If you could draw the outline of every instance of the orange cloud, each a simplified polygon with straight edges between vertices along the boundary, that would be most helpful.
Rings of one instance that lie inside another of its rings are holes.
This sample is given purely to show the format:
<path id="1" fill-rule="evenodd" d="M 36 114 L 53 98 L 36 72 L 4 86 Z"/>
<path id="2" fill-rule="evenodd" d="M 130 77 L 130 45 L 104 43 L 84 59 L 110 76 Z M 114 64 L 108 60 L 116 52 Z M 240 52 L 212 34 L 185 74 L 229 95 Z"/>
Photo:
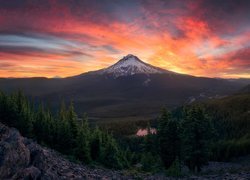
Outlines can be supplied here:
<path id="1" fill-rule="evenodd" d="M 177 72 L 199 76 L 220 77 L 249 77 L 249 55 L 235 57 L 237 52 L 250 46 L 249 41 L 249 27 L 240 24 L 239 32 L 235 32 L 235 27 L 231 27 L 226 18 L 226 14 L 222 12 L 222 20 L 215 19 L 207 15 L 219 10 L 211 2 L 203 3 L 192 2 L 185 4 L 181 1 L 177 1 L 173 4 L 158 0 L 156 3 L 140 2 L 140 3 L 120 1 L 105 4 L 101 2 L 82 2 L 78 5 L 71 1 L 51 1 L 45 2 L 41 6 L 34 2 L 30 1 L 21 8 L 17 6 L 12 8 L 1 6 L 0 11 L 0 77 L 19 77 L 44 76 L 49 77 L 58 76 L 67 77 L 109 66 L 126 54 L 134 54 L 151 64 Z M 223 28 L 222 24 L 226 24 L 225 34 L 221 34 Z M 244 15 L 245 9 L 239 8 L 242 15 Z M 221 29 L 216 31 L 213 23 Z M 238 24 L 235 19 L 231 19 L 233 23 Z M 241 15 L 236 15 L 238 21 Z M 203 8 L 207 5 L 208 9 Z M 242 17 L 246 21 L 248 20 Z"/>

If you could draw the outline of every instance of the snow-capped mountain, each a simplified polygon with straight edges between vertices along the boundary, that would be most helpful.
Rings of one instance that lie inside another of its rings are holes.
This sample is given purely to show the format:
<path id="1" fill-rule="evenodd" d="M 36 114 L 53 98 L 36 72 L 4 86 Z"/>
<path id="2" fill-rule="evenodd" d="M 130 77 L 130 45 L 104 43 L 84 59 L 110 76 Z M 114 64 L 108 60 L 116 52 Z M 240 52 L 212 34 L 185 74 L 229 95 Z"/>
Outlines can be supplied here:
<path id="1" fill-rule="evenodd" d="M 151 119 L 155 117 L 160 113 L 160 109 L 164 106 L 172 108 L 194 101 L 201 100 L 212 97 L 221 97 L 237 91 L 250 82 L 240 80 L 240 81 L 233 80 L 207 78 L 175 73 L 170 71 L 155 67 L 144 62 L 135 56 L 131 55 L 127 55 L 112 66 L 96 71 L 88 72 L 75 76 L 64 78 L 36 78 L 8 79 L 0 78 L 0 89 L 7 92 L 17 91 L 21 89 L 24 93 L 30 97 L 34 97 L 38 101 L 44 101 L 49 103 L 53 109 L 58 108 L 60 100 L 64 99 L 66 103 L 73 101 L 75 105 L 76 110 L 79 114 L 85 112 L 96 121 L 107 118 L 111 120 L 115 119 L 119 120 L 119 117 L 126 117 L 126 119 L 134 118 L 143 119 L 147 116 Z"/>
<path id="2" fill-rule="evenodd" d="M 151 65 L 144 62 L 137 57 L 131 54 L 128 55 L 124 57 L 116 63 L 108 68 L 102 69 L 96 72 L 98 74 L 107 74 L 112 75 L 115 77 L 123 76 L 127 76 L 137 74 L 156 74 L 171 73 L 175 74 L 174 72 L 168 71 Z"/>

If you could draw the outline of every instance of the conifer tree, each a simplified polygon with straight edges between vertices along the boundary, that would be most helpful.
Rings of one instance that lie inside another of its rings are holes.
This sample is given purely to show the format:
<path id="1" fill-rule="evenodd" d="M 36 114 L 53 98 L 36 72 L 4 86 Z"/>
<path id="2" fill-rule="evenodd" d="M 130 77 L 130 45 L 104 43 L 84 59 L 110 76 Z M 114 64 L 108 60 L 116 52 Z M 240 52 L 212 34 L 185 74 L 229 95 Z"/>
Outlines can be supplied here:
<path id="1" fill-rule="evenodd" d="M 101 160 L 100 159 L 100 157 L 102 153 L 103 148 L 102 144 L 103 144 L 102 140 L 102 136 L 101 132 L 98 127 L 96 127 L 93 132 L 91 136 L 90 146 L 90 150 L 91 158 L 92 159 L 95 161 Z"/>
<path id="2" fill-rule="evenodd" d="M 36 138 L 39 144 L 41 142 L 43 137 L 45 133 L 45 122 L 44 124 L 45 115 L 43 105 L 40 105 L 38 109 L 38 113 L 37 111 L 34 124 L 34 131 L 36 134 Z"/>
<path id="3" fill-rule="evenodd" d="M 207 115 L 205 113 L 203 108 L 199 106 L 194 106 L 187 110 L 186 111 L 184 119 L 182 123 L 182 144 L 183 156 L 185 164 L 188 166 L 191 171 L 197 172 L 201 171 L 201 167 L 207 163 L 208 159 L 211 141 L 212 135 L 213 130 L 211 122 Z"/>
<path id="4" fill-rule="evenodd" d="M 89 135 L 90 137 L 90 130 L 88 121 L 88 117 L 87 117 L 86 113 L 84 113 L 82 119 L 81 120 L 80 127 L 84 130 L 88 137 Z"/>
<path id="5" fill-rule="evenodd" d="M 62 120 L 64 121 L 61 121 L 59 128 L 59 139 L 60 139 L 58 143 L 59 147 L 59 150 L 63 152 L 64 153 L 68 154 L 72 153 L 73 147 L 74 149 L 72 141 L 73 140 L 72 133 L 69 123 L 67 120 Z"/>
<path id="6" fill-rule="evenodd" d="M 78 158 L 86 163 L 87 163 L 91 162 L 90 145 L 90 132 L 87 118 L 86 114 L 84 114 L 80 124 L 79 128 L 77 132 L 76 144 L 76 148 L 75 153 Z"/>
<path id="7" fill-rule="evenodd" d="M 16 112 L 14 112 L 16 120 L 15 126 L 20 130 L 23 135 L 30 137 L 32 136 L 32 131 L 33 119 L 28 101 L 25 97 L 23 93 L 20 91 L 19 91 L 14 95 L 13 100 L 15 102 L 16 106 L 15 107 L 13 103 L 13 108 L 16 107 L 14 110 Z"/>
<path id="8" fill-rule="evenodd" d="M 102 152 L 101 153 L 101 162 L 108 167 L 113 168 L 119 169 L 123 168 L 123 165 L 121 161 L 121 156 L 120 151 L 116 142 L 111 135 L 105 134 L 104 135 L 106 140 L 104 142 L 104 147 Z"/>
<path id="9" fill-rule="evenodd" d="M 73 139 L 72 130 L 69 121 L 68 114 L 68 110 L 67 112 L 66 107 L 63 101 L 61 104 L 60 110 L 58 114 L 56 122 L 57 126 L 56 125 L 57 131 L 57 135 L 56 140 L 57 138 L 57 144 L 58 150 L 64 153 L 68 154 L 72 153 L 74 147 L 72 141 L 76 139 Z"/>
<path id="10" fill-rule="evenodd" d="M 70 105 L 68 109 L 67 115 L 67 119 L 69 123 L 72 133 L 74 139 L 77 135 L 78 125 L 77 123 L 78 119 L 77 115 L 74 110 L 73 102 L 71 101 Z"/>
<path id="11" fill-rule="evenodd" d="M 152 154 L 153 153 L 147 152 L 143 153 L 142 152 L 141 158 L 142 170 L 144 171 L 148 171 L 146 172 L 151 171 L 154 169 L 154 166 L 157 160 L 155 158 Z"/>
<path id="12" fill-rule="evenodd" d="M 178 121 L 171 119 L 171 113 L 166 110 L 164 110 L 160 119 L 158 131 L 158 135 L 160 151 L 160 155 L 164 164 L 166 168 L 169 168 L 175 160 L 179 155 L 180 149 L 180 145 L 179 128 Z"/>
<path id="13" fill-rule="evenodd" d="M 25 135 L 31 137 L 35 137 L 38 142 L 50 146 L 67 155 L 72 155 L 86 163 L 92 160 L 99 162 L 108 167 L 117 168 L 127 167 L 128 165 L 127 156 L 128 152 L 122 151 L 117 142 L 110 134 L 101 132 L 98 128 L 91 130 L 88 124 L 87 118 L 85 115 L 82 121 L 78 123 L 78 119 L 72 103 L 70 105 L 67 111 L 64 104 L 63 104 L 56 118 L 55 118 L 48 109 L 46 111 L 41 103 L 37 111 L 33 106 L 32 107 L 26 97 L 20 92 L 10 95 L 6 95 L 0 91 L 0 120 L 11 126 L 18 128 Z M 35 134 L 30 134 L 31 131 Z"/>
<path id="14" fill-rule="evenodd" d="M 66 102 L 62 101 L 61 104 L 58 116 L 58 119 L 61 121 L 66 121 L 67 115 L 65 103 Z"/>
<path id="15" fill-rule="evenodd" d="M 55 126 L 54 122 L 54 118 L 53 118 L 51 113 L 49 109 L 48 108 L 45 112 L 45 125 L 46 123 L 45 127 L 46 127 L 45 131 L 46 133 L 44 137 L 49 145 L 51 146 L 55 145 L 53 143 Z"/>
<path id="16" fill-rule="evenodd" d="M 90 144 L 89 140 L 88 135 L 84 130 L 83 128 L 80 128 L 77 135 L 76 142 L 77 142 L 76 145 L 75 155 L 82 161 L 86 163 L 90 163 L 91 161 L 90 148 Z"/>

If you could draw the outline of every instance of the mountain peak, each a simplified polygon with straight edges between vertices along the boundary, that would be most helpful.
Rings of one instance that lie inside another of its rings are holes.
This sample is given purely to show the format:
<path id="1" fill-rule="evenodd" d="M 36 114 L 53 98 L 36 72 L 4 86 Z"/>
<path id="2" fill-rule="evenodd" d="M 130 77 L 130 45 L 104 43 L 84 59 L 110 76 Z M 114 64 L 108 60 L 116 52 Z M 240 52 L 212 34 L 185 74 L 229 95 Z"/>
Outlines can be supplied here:
<path id="1" fill-rule="evenodd" d="M 122 67 L 127 66 L 140 66 L 142 64 L 147 65 L 149 65 L 145 63 L 136 56 L 135 56 L 131 54 L 127 54 L 129 55 L 125 56 L 112 66 L 117 65 L 115 66 L 120 65 L 124 66 Z"/>
<path id="2" fill-rule="evenodd" d="M 169 71 L 156 67 L 144 62 L 137 57 L 137 56 L 130 54 L 129 54 L 120 59 L 119 61 L 107 68 L 97 71 L 98 74 L 107 74 L 112 75 L 115 77 L 123 76 L 127 76 L 137 74 L 155 74 L 170 73 L 174 73 Z"/>
<path id="3" fill-rule="evenodd" d="M 123 57 L 125 58 L 129 58 L 134 57 L 138 58 L 134 55 L 132 54 L 127 54 L 127 55 Z"/>
<path id="4" fill-rule="evenodd" d="M 129 54 L 125 56 L 120 60 L 128 60 L 132 59 L 136 60 L 140 60 L 138 57 L 132 54 Z"/>

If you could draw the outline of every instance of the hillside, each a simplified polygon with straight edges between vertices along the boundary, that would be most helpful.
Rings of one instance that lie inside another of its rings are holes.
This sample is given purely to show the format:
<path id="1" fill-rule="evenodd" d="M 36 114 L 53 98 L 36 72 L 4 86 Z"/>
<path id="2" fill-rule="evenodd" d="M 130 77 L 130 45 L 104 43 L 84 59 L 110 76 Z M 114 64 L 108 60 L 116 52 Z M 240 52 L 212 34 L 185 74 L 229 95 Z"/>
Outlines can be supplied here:
<path id="1" fill-rule="evenodd" d="M 249 95 L 250 91 L 250 84 L 241 89 L 238 93 L 242 93 L 243 95 L 243 93 L 247 94 L 248 93 Z"/>
<path id="2" fill-rule="evenodd" d="M 211 100 L 205 103 L 205 105 L 207 109 L 210 113 L 212 118 L 217 125 L 221 132 L 223 132 L 227 138 L 237 138 L 248 135 L 250 137 L 249 131 L 250 127 L 250 95 L 249 91 L 246 91 L 247 87 L 245 87 L 237 93 L 233 95 L 224 98 L 213 100 Z"/>
<path id="3" fill-rule="evenodd" d="M 91 168 L 87 166 L 82 165 L 71 162 L 64 157 L 60 154 L 50 149 L 40 146 L 30 139 L 25 138 L 21 136 L 17 130 L 12 128 L 11 129 L 1 123 L 0 124 L 0 179 L 117 179 L 130 178 L 123 176 L 120 172 L 99 168 Z"/>
<path id="4" fill-rule="evenodd" d="M 138 174 L 128 175 L 132 173 L 124 171 L 124 172 L 105 169 L 98 167 L 91 167 L 71 162 L 63 156 L 55 151 L 41 146 L 30 139 L 22 137 L 17 130 L 13 128 L 9 128 L 1 123 L 0 124 L 0 179 L 35 179 L 33 180 L 42 179 L 40 180 L 47 179 L 86 179 L 142 179 L 173 179 L 161 174 L 152 175 L 144 174 Z M 250 157 L 246 157 L 230 163 L 224 163 L 212 162 L 204 168 L 203 173 L 205 175 L 193 176 L 187 176 L 178 179 L 220 179 L 224 178 L 237 179 L 239 178 L 244 179 L 250 178 L 249 169 L 250 171 L 250 165 L 248 160 Z"/>

